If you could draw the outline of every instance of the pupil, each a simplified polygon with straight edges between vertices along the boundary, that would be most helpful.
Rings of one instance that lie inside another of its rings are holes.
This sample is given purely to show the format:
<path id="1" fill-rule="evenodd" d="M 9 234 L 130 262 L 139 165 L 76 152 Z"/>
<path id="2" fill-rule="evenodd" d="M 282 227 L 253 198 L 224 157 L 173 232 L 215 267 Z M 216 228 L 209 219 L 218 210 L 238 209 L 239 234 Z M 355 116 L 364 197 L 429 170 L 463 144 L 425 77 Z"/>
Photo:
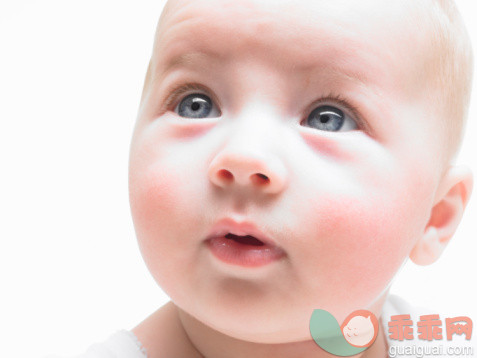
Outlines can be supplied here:
<path id="1" fill-rule="evenodd" d="M 200 104 L 196 102 L 194 102 L 193 104 L 192 102 L 191 108 L 193 111 L 197 111 L 200 107 Z"/>
<path id="2" fill-rule="evenodd" d="M 322 115 L 320 118 L 321 123 L 327 123 L 330 119 L 329 115 Z"/>

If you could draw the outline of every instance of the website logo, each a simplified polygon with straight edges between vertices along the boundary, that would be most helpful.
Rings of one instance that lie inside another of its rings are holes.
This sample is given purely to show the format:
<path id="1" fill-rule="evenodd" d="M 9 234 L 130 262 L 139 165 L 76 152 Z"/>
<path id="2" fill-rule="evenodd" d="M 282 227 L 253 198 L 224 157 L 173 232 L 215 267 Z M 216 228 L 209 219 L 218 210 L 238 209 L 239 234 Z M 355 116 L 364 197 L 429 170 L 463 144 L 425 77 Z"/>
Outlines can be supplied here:
<path id="1" fill-rule="evenodd" d="M 351 313 L 343 322 L 341 327 L 333 315 L 325 310 L 315 309 L 312 314 L 310 321 L 310 332 L 315 342 L 324 350 L 336 356 L 348 357 L 362 352 L 369 348 L 375 341 L 379 330 L 379 324 L 375 315 L 371 312 L 367 310 L 358 310 Z"/>

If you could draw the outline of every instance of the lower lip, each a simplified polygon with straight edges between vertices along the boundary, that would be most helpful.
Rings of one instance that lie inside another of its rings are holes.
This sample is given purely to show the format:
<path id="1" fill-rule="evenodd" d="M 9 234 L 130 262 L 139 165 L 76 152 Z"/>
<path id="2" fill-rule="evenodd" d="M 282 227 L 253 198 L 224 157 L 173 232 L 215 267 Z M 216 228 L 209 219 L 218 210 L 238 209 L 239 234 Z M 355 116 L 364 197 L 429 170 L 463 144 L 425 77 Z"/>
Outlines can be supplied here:
<path id="1" fill-rule="evenodd" d="M 246 267 L 257 267 L 267 265 L 284 257 L 284 253 L 281 249 L 267 245 L 258 246 L 241 244 L 232 239 L 228 239 L 224 237 L 218 237 L 207 240 L 207 245 L 215 257 L 224 262 L 235 265 Z"/>

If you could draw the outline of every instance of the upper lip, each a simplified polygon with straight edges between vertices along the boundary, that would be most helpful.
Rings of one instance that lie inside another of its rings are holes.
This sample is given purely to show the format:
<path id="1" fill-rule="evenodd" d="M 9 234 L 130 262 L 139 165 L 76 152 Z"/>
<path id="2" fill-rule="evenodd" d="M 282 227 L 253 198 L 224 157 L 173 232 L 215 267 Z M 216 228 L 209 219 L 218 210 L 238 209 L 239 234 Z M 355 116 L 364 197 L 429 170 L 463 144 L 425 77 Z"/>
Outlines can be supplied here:
<path id="1" fill-rule="evenodd" d="M 240 236 L 252 236 L 262 242 L 266 245 L 278 247 L 278 245 L 270 238 L 258 229 L 256 225 L 252 222 L 243 220 L 239 221 L 231 218 L 225 218 L 220 220 L 215 224 L 213 226 L 207 238 L 208 239 L 219 237 L 223 237 L 229 234 Z"/>

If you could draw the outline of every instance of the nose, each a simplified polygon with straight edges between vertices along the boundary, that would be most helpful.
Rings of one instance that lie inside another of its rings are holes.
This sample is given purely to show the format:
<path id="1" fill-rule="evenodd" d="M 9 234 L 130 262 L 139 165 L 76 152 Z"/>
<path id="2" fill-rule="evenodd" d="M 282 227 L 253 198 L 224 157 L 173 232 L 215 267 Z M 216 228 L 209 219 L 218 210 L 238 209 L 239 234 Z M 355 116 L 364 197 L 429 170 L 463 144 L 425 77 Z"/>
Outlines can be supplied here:
<path id="1" fill-rule="evenodd" d="M 282 161 L 275 155 L 262 153 L 258 150 L 254 150 L 243 148 L 242 149 L 227 147 L 215 156 L 210 165 L 208 175 L 211 182 L 215 185 L 222 188 L 229 188 L 238 186 L 251 188 L 259 190 L 265 193 L 274 194 L 278 193 L 284 190 L 288 181 L 288 177 L 286 168 Z"/>

